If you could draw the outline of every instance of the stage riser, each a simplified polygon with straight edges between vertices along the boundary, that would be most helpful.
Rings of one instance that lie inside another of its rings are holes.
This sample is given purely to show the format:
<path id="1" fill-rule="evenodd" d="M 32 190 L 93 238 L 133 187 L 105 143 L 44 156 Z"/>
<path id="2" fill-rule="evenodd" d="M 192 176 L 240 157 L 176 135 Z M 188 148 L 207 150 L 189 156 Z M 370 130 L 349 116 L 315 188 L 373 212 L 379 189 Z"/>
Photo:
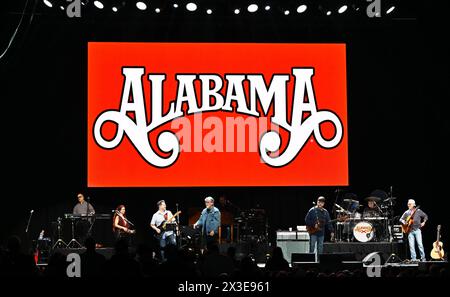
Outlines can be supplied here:
<path id="1" fill-rule="evenodd" d="M 362 261 L 364 257 L 373 252 L 380 252 L 382 256 L 384 262 L 393 253 L 399 256 L 404 261 L 406 254 L 405 244 L 396 242 L 388 243 L 390 242 L 382 243 L 384 242 L 368 243 L 324 243 L 324 254 L 349 253 L 355 253 L 355 260 Z"/>

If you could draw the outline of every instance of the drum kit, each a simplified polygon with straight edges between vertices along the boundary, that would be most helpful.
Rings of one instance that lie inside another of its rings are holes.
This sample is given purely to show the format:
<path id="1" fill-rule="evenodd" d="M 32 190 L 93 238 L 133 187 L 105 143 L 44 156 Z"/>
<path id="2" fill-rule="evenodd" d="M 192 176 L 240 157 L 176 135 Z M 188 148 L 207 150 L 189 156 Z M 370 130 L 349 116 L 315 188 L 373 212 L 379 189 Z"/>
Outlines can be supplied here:
<path id="1" fill-rule="evenodd" d="M 396 197 L 390 197 L 383 191 L 378 190 L 373 192 L 370 196 L 364 199 L 368 205 L 365 209 L 360 203 L 355 194 L 351 193 L 347 193 L 342 201 L 342 206 L 335 204 L 335 211 L 337 220 L 336 227 L 336 241 L 341 242 L 382 242 L 391 241 L 390 229 L 393 222 L 393 208 L 395 204 Z"/>
<path id="2" fill-rule="evenodd" d="M 264 242 L 268 240 L 268 223 L 266 213 L 264 209 L 256 208 L 252 208 L 252 209 L 241 211 L 238 216 L 234 218 L 234 223 L 237 228 L 238 232 L 238 241 L 251 241 Z"/>

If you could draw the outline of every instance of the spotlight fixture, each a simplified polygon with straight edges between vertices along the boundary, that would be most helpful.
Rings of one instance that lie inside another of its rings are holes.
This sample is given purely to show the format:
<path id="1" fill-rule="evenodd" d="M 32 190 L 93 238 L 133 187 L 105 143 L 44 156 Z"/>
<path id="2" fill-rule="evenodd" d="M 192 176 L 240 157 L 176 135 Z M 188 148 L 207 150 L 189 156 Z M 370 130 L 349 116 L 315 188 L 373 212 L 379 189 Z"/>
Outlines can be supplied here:
<path id="1" fill-rule="evenodd" d="M 211 9 L 207 9 L 206 12 L 208 15 L 212 14 L 212 10 Z"/>
<path id="2" fill-rule="evenodd" d="M 114 6 L 113 8 L 112 6 L 112 10 L 113 12 L 117 12 L 118 10 L 118 8 Z"/>
<path id="3" fill-rule="evenodd" d="M 389 8 L 386 12 L 386 14 L 388 14 L 392 12 L 395 8 L 395 6 L 393 6 Z"/>
<path id="4" fill-rule="evenodd" d="M 338 11 L 339 15 L 340 14 L 344 13 L 347 9 L 347 5 L 344 5 L 340 7 Z"/>
<path id="5" fill-rule="evenodd" d="M 160 8 L 156 8 L 155 11 L 156 13 L 160 13 L 161 12 Z"/>
<path id="6" fill-rule="evenodd" d="M 98 8 L 98 9 L 102 9 L 104 8 L 104 4 L 100 1 L 96 0 L 95 2 L 94 0 L 94 6 Z"/>
<path id="7" fill-rule="evenodd" d="M 249 11 L 247 12 L 253 13 L 257 11 L 258 9 L 258 5 L 256 4 L 250 4 L 247 9 Z"/>
<path id="8" fill-rule="evenodd" d="M 265 5 L 265 10 L 268 11 L 272 8 L 268 5 L 266 7 Z"/>
<path id="9" fill-rule="evenodd" d="M 235 14 L 239 14 L 240 12 L 240 10 L 239 9 L 235 9 L 234 12 Z"/>
<path id="10" fill-rule="evenodd" d="M 297 12 L 300 13 L 302 13 L 306 11 L 307 7 L 307 5 L 303 4 L 301 5 L 297 8 Z"/>
<path id="11" fill-rule="evenodd" d="M 331 15 L 331 11 L 329 9 L 326 13 L 327 16 L 330 16 Z"/>
<path id="12" fill-rule="evenodd" d="M 142 2 L 143 1 L 140 1 L 136 2 L 136 7 L 140 10 L 146 10 L 147 8 L 147 7 L 146 3 Z"/>
<path id="13" fill-rule="evenodd" d="M 52 2 L 48 0 L 43 0 L 43 3 L 48 7 L 52 8 L 53 6 Z"/>
<path id="14" fill-rule="evenodd" d="M 187 10 L 192 12 L 197 10 L 197 5 L 195 3 L 191 2 L 189 2 L 188 4 L 187 2 L 186 8 Z"/>
<path id="15" fill-rule="evenodd" d="M 178 8 L 178 4 L 176 3 L 174 3 L 173 6 L 174 8 Z"/>
<path id="16" fill-rule="evenodd" d="M 290 13 L 290 11 L 289 10 L 285 10 L 284 13 L 285 15 L 289 15 Z"/>

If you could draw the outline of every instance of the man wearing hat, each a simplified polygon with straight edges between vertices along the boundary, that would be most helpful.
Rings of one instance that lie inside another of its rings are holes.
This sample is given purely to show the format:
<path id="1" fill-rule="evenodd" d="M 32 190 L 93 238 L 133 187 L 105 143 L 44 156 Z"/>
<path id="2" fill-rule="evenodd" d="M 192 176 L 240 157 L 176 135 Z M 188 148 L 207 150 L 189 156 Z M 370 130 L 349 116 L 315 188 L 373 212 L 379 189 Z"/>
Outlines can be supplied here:
<path id="1" fill-rule="evenodd" d="M 323 252 L 323 244 L 324 240 L 325 230 L 326 228 L 331 234 L 331 240 L 335 239 L 334 238 L 334 230 L 332 225 L 330 216 L 328 212 L 324 207 L 325 203 L 325 198 L 321 195 L 317 200 L 316 206 L 312 207 L 308 212 L 305 218 L 305 223 L 309 230 L 314 230 L 310 232 L 310 253 L 314 253 L 316 250 L 319 255 Z M 317 250 L 315 249 L 317 244 Z"/>
<path id="2" fill-rule="evenodd" d="M 424 249 L 422 241 L 422 236 L 421 229 L 425 224 L 429 217 L 420 209 L 416 209 L 416 205 L 415 200 L 409 199 L 407 204 L 408 208 L 404 213 L 400 219 L 401 224 L 407 224 L 407 220 L 411 215 L 414 212 L 412 219 L 413 221 L 412 228 L 408 235 L 408 241 L 411 257 L 411 261 L 417 261 L 416 256 L 415 245 L 416 241 L 419 249 L 421 261 L 426 261 Z"/>
<path id="3" fill-rule="evenodd" d="M 382 199 L 379 198 L 374 196 L 370 196 L 365 199 L 367 202 L 367 206 L 364 208 L 363 213 L 363 218 L 366 217 L 378 217 L 382 216 L 382 213 L 380 208 L 377 203 L 378 202 Z"/>

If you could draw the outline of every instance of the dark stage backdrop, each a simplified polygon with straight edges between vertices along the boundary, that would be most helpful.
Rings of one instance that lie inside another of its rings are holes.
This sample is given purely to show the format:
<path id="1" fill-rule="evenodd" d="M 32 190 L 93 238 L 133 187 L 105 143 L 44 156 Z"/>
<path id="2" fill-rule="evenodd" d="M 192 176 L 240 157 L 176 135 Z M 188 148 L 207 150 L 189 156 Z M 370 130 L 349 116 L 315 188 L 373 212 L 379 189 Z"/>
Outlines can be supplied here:
<path id="1" fill-rule="evenodd" d="M 2 241 L 11 234 L 23 233 L 30 209 L 35 209 L 30 231 L 33 238 L 53 220 L 72 209 L 78 192 L 85 192 L 99 212 L 107 212 L 120 203 L 126 204 L 129 218 L 136 222 L 140 240 L 148 240 L 148 224 L 157 200 L 165 199 L 173 211 L 176 202 L 184 212 L 190 207 L 201 207 L 205 196 L 226 195 L 228 199 L 242 207 L 261 207 L 267 209 L 272 237 L 275 230 L 303 224 L 305 213 L 319 194 L 333 201 L 336 194 L 334 187 L 226 188 L 122 188 L 86 189 L 87 41 L 269 42 L 309 43 L 344 42 L 347 46 L 348 120 L 350 186 L 342 190 L 356 193 L 362 199 L 375 189 L 389 190 L 391 185 L 398 200 L 397 213 L 403 210 L 408 198 L 414 198 L 431 217 L 425 232 L 425 242 L 428 252 L 438 224 L 444 224 L 444 240 L 448 238 L 447 175 L 448 150 L 445 141 L 449 135 L 449 122 L 444 103 L 448 98 L 448 50 L 433 33 L 433 28 L 421 27 L 421 14 L 411 9 L 404 14 L 413 18 L 400 19 L 384 18 L 377 20 L 359 17 L 286 16 L 280 13 L 248 15 L 216 14 L 209 16 L 203 13 L 165 12 L 159 14 L 137 14 L 135 9 L 116 15 L 86 10 L 81 19 L 69 19 L 62 14 L 49 11 L 40 2 L 30 26 L 27 18 L 10 49 L 0 63 L 2 118 L 2 222 L 0 232 Z M 5 48 L 19 20 L 21 8 L 25 1 L 10 1 L 10 7 L 1 13 L 1 49 Z M 188 223 L 185 215 L 181 221 Z"/>

